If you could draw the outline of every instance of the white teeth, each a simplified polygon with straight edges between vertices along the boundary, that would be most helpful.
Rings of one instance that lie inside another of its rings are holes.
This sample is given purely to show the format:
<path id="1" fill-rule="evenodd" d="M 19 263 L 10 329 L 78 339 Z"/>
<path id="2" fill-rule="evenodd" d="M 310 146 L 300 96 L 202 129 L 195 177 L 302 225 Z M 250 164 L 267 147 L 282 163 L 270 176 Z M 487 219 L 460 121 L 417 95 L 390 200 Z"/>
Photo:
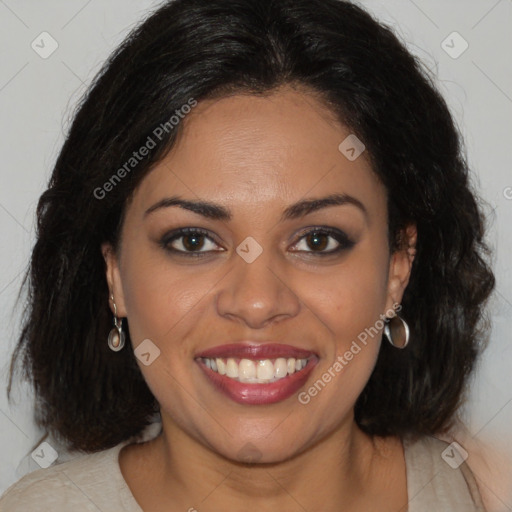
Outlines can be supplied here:
<path id="1" fill-rule="evenodd" d="M 274 375 L 276 379 L 278 379 L 286 376 L 288 372 L 287 364 L 287 360 L 283 358 L 277 358 L 274 364 L 274 371 L 275 369 Z"/>
<path id="2" fill-rule="evenodd" d="M 217 372 L 221 375 L 225 375 L 226 373 L 226 364 L 221 358 L 217 358 L 216 361 L 217 368 Z"/>
<path id="3" fill-rule="evenodd" d="M 257 379 L 262 380 L 270 380 L 274 378 L 274 365 L 272 361 L 267 359 L 268 360 L 259 360 L 257 368 Z"/>
<path id="4" fill-rule="evenodd" d="M 226 369 L 226 376 L 229 377 L 234 378 L 238 378 L 239 374 L 239 365 L 236 363 L 234 359 L 230 358 L 227 360 Z"/>
<path id="5" fill-rule="evenodd" d="M 245 381 L 250 379 L 254 379 L 256 376 L 256 368 L 255 364 L 252 360 L 246 359 L 242 359 L 238 366 L 238 376 L 241 381 Z M 230 359 L 227 363 L 229 364 Z"/>
<path id="6" fill-rule="evenodd" d="M 282 358 L 278 358 L 274 360 L 268 359 L 255 361 L 248 359 L 242 359 L 238 361 L 234 358 L 227 358 L 227 360 L 222 358 L 201 358 L 205 365 L 213 371 L 242 382 L 259 383 L 267 383 L 276 381 L 303 369 L 307 364 L 308 359 Z"/>

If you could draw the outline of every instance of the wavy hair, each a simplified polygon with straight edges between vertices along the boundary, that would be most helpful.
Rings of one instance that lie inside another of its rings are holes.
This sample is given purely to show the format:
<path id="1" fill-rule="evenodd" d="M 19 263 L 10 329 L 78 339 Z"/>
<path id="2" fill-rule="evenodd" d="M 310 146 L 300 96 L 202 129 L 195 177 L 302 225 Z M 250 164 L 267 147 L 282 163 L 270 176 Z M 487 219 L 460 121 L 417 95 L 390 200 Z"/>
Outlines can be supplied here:
<path id="1" fill-rule="evenodd" d="M 196 101 L 239 93 L 266 94 L 285 84 L 305 88 L 320 99 L 365 144 L 375 172 L 387 189 L 390 252 L 401 248 L 401 232 L 410 221 L 417 225 L 418 241 L 410 281 L 402 300 L 402 311 L 411 328 L 413 340 L 402 352 L 383 343 L 374 371 L 355 406 L 355 420 L 368 435 L 427 436 L 447 429 L 464 397 L 468 377 L 485 342 L 486 317 L 483 307 L 494 286 L 494 276 L 487 262 L 489 252 L 484 239 L 484 217 L 471 183 L 458 130 L 431 76 L 390 30 L 352 2 L 337 0 L 176 0 L 165 3 L 134 29 L 103 66 L 77 108 L 70 130 L 55 164 L 47 190 L 41 195 L 37 209 L 37 237 L 23 287 L 27 289 L 26 313 L 11 364 L 9 396 L 16 362 L 21 358 L 24 377 L 32 383 L 36 397 L 35 422 L 72 449 L 91 452 L 107 449 L 140 432 L 151 420 L 158 404 L 144 381 L 132 350 L 109 351 L 106 341 L 112 323 L 101 243 L 107 241 L 117 248 L 125 209 L 137 185 L 173 146 L 182 126 L 163 132 L 159 144 L 102 198 L 97 193 L 159 126 L 165 122 L 193 97 Z"/>

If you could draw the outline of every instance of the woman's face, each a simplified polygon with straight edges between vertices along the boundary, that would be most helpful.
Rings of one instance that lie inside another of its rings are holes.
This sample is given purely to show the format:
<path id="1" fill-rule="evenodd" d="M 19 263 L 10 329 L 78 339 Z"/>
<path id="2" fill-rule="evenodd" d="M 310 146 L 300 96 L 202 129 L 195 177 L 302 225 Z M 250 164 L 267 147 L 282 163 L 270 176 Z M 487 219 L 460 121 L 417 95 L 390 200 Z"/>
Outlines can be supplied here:
<path id="1" fill-rule="evenodd" d="M 160 406 L 164 428 L 171 425 L 197 442 L 230 459 L 243 460 L 250 456 L 263 462 L 281 461 L 301 452 L 339 428 L 349 428 L 353 421 L 353 406 L 371 374 L 379 350 L 383 315 L 401 300 L 411 267 L 406 252 L 388 253 L 386 191 L 375 176 L 364 153 L 354 160 L 351 151 L 340 152 L 339 146 L 350 134 L 314 96 L 285 87 L 266 97 L 239 95 L 201 102 L 182 122 L 184 130 L 173 150 L 143 179 L 127 208 L 120 248 L 116 254 L 103 247 L 108 266 L 107 275 L 120 316 L 127 318 L 132 344 L 146 355 L 136 362 Z M 171 198 L 217 205 L 203 213 L 165 202 Z M 329 196 L 341 198 L 338 204 L 313 203 Z M 215 362 L 213 369 L 198 355 L 206 353 Z M 175 234 L 180 228 L 191 228 L 192 234 Z"/>

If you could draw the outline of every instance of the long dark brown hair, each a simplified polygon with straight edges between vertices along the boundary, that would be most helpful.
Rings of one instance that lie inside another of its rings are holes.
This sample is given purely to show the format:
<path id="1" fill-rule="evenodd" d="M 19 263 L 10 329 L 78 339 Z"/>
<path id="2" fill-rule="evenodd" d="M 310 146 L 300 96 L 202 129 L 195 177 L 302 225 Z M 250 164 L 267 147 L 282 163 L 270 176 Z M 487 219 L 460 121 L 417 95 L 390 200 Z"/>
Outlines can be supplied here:
<path id="1" fill-rule="evenodd" d="M 127 347 L 116 354 L 108 349 L 106 339 L 112 324 L 101 244 L 109 240 L 116 248 L 126 206 L 136 186 L 173 145 L 181 125 L 163 132 L 157 146 L 103 195 L 98 193 L 153 132 L 193 97 L 196 101 L 237 92 L 264 94 L 284 84 L 298 84 L 322 98 L 335 115 L 363 141 L 387 193 L 390 251 L 398 249 L 400 230 L 409 222 L 417 223 L 418 243 L 410 281 L 403 298 L 402 312 L 411 329 L 413 340 L 402 352 L 383 343 L 375 369 L 355 406 L 356 422 L 370 435 L 427 435 L 446 429 L 462 400 L 468 377 L 484 344 L 482 307 L 494 287 L 494 277 L 486 261 L 488 251 L 484 241 L 484 223 L 478 200 L 469 183 L 469 172 L 461 147 L 460 137 L 445 102 L 422 67 L 391 31 L 351 2 L 334 0 L 176 0 L 164 4 L 128 36 L 103 67 L 79 106 L 47 187 L 37 207 L 37 239 L 24 283 L 27 289 L 26 317 L 11 365 L 10 388 L 16 363 L 20 356 L 25 377 L 33 383 L 37 399 L 36 422 L 71 448 L 90 452 L 106 449 L 140 432 L 151 419 L 157 404 L 138 369 L 127 332 Z"/>

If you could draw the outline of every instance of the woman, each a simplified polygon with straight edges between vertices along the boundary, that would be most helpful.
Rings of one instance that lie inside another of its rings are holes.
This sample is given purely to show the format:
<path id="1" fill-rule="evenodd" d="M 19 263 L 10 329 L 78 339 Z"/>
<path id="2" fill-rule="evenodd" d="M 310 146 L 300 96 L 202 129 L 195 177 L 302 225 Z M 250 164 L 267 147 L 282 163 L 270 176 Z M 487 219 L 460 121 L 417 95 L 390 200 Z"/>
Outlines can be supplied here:
<path id="1" fill-rule="evenodd" d="M 81 457 L 25 476 L 5 493 L 0 503 L 5 512 L 31 509 L 127 511 L 191 510 L 454 511 L 484 511 L 476 480 L 464 460 L 464 452 L 435 438 L 451 426 L 482 343 L 482 309 L 495 281 L 486 261 L 483 218 L 471 187 L 457 132 L 445 103 L 419 65 L 394 35 L 355 4 L 336 0 L 175 0 L 164 5 L 135 30 L 107 62 L 79 109 L 38 209 L 38 236 L 31 263 L 29 312 L 15 355 L 23 354 L 40 402 L 36 421 Z"/>

